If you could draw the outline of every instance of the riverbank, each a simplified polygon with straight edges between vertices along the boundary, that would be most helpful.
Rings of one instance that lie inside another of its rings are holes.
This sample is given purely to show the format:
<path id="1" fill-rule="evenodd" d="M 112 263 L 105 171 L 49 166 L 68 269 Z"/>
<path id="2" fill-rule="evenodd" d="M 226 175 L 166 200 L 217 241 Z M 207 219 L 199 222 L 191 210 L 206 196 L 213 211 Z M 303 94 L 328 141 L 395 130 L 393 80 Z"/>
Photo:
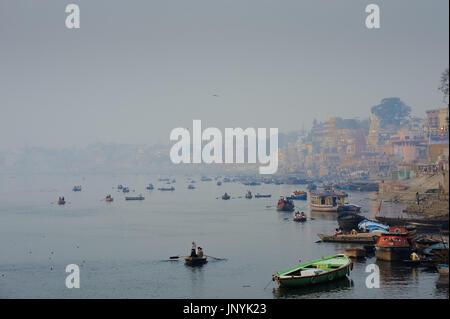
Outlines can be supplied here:
<path id="1" fill-rule="evenodd" d="M 423 175 L 411 179 L 400 181 L 391 181 L 380 183 L 380 190 L 376 199 L 390 202 L 394 202 L 407 204 L 407 207 L 403 211 L 409 214 L 420 215 L 433 218 L 442 217 L 448 218 L 449 214 L 449 196 L 448 192 L 443 192 L 444 178 L 447 178 L 441 173 L 437 173 L 433 175 Z M 419 197 L 419 201 L 417 204 L 417 192 Z"/>

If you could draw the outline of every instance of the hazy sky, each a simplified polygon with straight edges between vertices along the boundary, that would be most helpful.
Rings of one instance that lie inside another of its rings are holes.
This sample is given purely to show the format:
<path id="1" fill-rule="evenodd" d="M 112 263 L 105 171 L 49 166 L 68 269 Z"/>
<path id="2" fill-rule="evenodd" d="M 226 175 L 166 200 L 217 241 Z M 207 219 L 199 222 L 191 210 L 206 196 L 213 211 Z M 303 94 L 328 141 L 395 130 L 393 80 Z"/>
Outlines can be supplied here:
<path id="1" fill-rule="evenodd" d="M 0 148 L 15 146 L 82 146 L 96 142 L 141 143 L 169 142 L 170 131 L 177 126 L 192 127 L 192 119 L 201 119 L 204 126 L 225 127 L 278 127 L 282 132 L 311 126 L 312 119 L 324 120 L 330 116 L 367 118 L 371 106 L 378 104 L 382 98 L 396 96 L 412 107 L 415 115 L 424 116 L 427 109 L 443 106 L 441 96 L 437 89 L 441 72 L 448 67 L 449 51 L 449 0 L 342 1 L 230 0 L 165 0 L 153 1 L 71 0 L 35 1 L 0 0 Z M 381 30 L 370 30 L 365 27 L 365 6 L 371 3 L 379 4 L 381 9 Z M 81 12 L 81 29 L 70 30 L 65 27 L 65 6 L 70 3 L 79 4 Z"/>

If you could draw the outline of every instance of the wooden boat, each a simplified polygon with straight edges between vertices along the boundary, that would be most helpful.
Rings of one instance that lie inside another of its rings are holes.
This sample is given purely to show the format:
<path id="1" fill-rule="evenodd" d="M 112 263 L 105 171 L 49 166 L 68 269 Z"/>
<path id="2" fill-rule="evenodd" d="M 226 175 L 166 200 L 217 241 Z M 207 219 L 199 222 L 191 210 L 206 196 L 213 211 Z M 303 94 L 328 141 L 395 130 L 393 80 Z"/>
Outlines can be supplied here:
<path id="1" fill-rule="evenodd" d="M 348 248 L 344 250 L 346 251 L 345 252 L 346 256 L 354 258 L 362 258 L 366 256 L 366 250 L 363 248 Z"/>
<path id="2" fill-rule="evenodd" d="M 163 191 L 174 191 L 175 189 L 173 186 L 169 188 L 164 187 L 160 188 L 158 188 L 158 190 Z"/>
<path id="3" fill-rule="evenodd" d="M 437 269 L 440 275 L 448 276 L 449 274 L 449 269 L 448 264 L 438 264 L 437 267 Z"/>
<path id="4" fill-rule="evenodd" d="M 195 266 L 203 265 L 203 264 L 207 263 L 207 256 L 202 256 L 204 257 L 184 257 L 185 263 L 186 265 Z"/>
<path id="5" fill-rule="evenodd" d="M 308 219 L 304 216 L 294 216 L 293 219 L 294 221 L 299 222 L 306 222 L 307 220 Z"/>
<path id="6" fill-rule="evenodd" d="M 380 216 L 376 216 L 376 220 L 384 224 L 392 226 L 404 226 L 411 225 L 420 228 L 422 223 L 426 228 L 431 228 L 429 227 L 436 226 L 433 228 L 448 229 L 449 223 L 449 218 L 430 218 L 426 219 L 422 218 L 406 218 L 398 217 L 396 218 Z"/>
<path id="7" fill-rule="evenodd" d="M 337 192 L 333 190 L 329 189 L 322 192 L 310 192 L 310 206 L 311 210 L 320 211 L 331 212 L 335 212 L 339 211 L 340 207 L 345 204 L 345 197 L 348 195 L 344 192 Z"/>
<path id="8" fill-rule="evenodd" d="M 226 192 L 222 197 L 223 200 L 229 200 L 230 198 L 230 194 L 229 196 Z"/>
<path id="9" fill-rule="evenodd" d="M 358 229 L 358 225 L 361 221 L 365 219 L 364 217 L 354 212 L 342 212 L 337 216 L 337 220 L 339 227 L 346 231 L 349 231 L 353 229 Z"/>
<path id="10" fill-rule="evenodd" d="M 251 192 L 249 191 L 248 191 L 245 196 L 245 198 L 250 199 L 252 199 L 253 196 Z"/>
<path id="11" fill-rule="evenodd" d="M 382 233 L 375 232 L 371 232 L 373 233 L 366 233 L 346 234 L 334 235 L 318 234 L 318 237 L 324 242 L 332 242 L 351 243 L 372 244 L 376 243 L 381 234 Z"/>
<path id="12" fill-rule="evenodd" d="M 292 200 L 281 197 L 277 204 L 277 211 L 293 211 L 294 209 L 294 204 Z"/>
<path id="13" fill-rule="evenodd" d="M 257 193 L 255 196 L 255 198 L 270 198 L 271 196 L 271 194 L 261 194 Z"/>
<path id="14" fill-rule="evenodd" d="M 306 263 L 295 266 L 277 273 L 272 276 L 272 280 L 276 281 L 280 287 L 287 288 L 292 288 L 301 287 L 323 283 L 330 282 L 349 275 L 352 268 L 351 260 L 345 254 L 338 254 L 333 256 L 325 257 Z"/>
<path id="15" fill-rule="evenodd" d="M 125 200 L 143 200 L 146 198 L 141 195 L 140 195 L 138 196 L 125 197 Z"/>
<path id="16" fill-rule="evenodd" d="M 375 254 L 376 258 L 380 260 L 393 261 L 400 261 L 409 259 L 412 251 L 416 247 L 411 232 L 407 231 L 406 227 L 395 226 L 389 228 L 389 232 L 381 234 L 375 246 Z"/>
<path id="17" fill-rule="evenodd" d="M 345 204 L 339 207 L 338 210 L 340 212 L 358 212 L 362 209 L 361 208 L 360 206 L 348 203 L 349 204 Z"/>

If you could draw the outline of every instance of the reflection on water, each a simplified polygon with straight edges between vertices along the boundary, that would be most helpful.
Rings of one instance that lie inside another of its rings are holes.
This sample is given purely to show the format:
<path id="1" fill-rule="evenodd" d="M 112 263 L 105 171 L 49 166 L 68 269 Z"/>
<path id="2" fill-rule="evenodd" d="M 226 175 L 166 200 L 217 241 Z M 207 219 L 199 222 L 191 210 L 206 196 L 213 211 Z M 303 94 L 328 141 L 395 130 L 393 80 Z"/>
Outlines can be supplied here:
<path id="1" fill-rule="evenodd" d="M 332 282 L 328 282 L 321 284 L 314 285 L 300 288 L 275 288 L 272 290 L 274 298 L 280 299 L 283 298 L 298 298 L 303 296 L 307 296 L 312 297 L 315 295 L 320 295 L 325 292 L 330 295 L 337 294 L 343 291 L 350 289 L 353 285 L 353 281 L 347 277 L 342 278 Z"/>

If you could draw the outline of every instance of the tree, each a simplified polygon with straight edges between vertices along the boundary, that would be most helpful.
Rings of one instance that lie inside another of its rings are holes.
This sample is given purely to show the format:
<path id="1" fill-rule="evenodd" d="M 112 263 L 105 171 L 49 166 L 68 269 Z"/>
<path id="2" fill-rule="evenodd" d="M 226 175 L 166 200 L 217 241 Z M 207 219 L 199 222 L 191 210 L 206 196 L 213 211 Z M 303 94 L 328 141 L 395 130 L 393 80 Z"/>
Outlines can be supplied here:
<path id="1" fill-rule="evenodd" d="M 377 116 L 380 120 L 380 124 L 383 126 L 390 125 L 396 125 L 396 126 L 400 125 L 401 121 L 409 115 L 411 111 L 411 107 L 405 104 L 401 99 L 396 97 L 386 98 L 382 99 L 381 104 L 372 107 L 371 112 Z"/>
<path id="2" fill-rule="evenodd" d="M 446 69 L 441 75 L 440 86 L 438 89 L 444 94 L 443 99 L 444 103 L 448 104 L 449 90 L 449 69 Z"/>

